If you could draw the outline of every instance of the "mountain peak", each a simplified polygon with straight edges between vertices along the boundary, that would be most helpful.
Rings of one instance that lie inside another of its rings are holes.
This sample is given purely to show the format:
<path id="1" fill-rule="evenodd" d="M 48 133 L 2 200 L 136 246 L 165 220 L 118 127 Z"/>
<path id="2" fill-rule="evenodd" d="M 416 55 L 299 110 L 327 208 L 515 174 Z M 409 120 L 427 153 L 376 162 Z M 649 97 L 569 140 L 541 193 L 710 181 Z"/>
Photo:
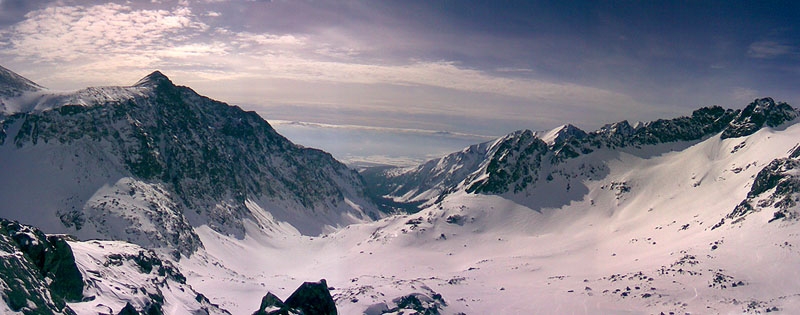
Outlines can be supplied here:
<path id="1" fill-rule="evenodd" d="M 768 108 L 776 105 L 776 102 L 770 97 L 765 97 L 763 98 L 758 98 L 753 101 L 750 105 L 751 106 L 755 106 L 763 108 Z"/>
<path id="2" fill-rule="evenodd" d="M 635 128 L 631 126 L 627 120 L 625 120 L 618 122 L 604 125 L 598 130 L 593 133 L 601 134 L 609 136 L 614 135 L 622 136 L 624 137 L 629 136 L 634 133 Z"/>
<path id="3" fill-rule="evenodd" d="M 0 66 L 0 97 L 15 97 L 20 95 L 25 92 L 37 91 L 43 89 L 43 87 L 29 80 L 10 70 Z"/>
<path id="4" fill-rule="evenodd" d="M 784 102 L 776 102 L 770 97 L 756 99 L 743 109 L 730 123 L 722 135 L 722 139 L 737 137 L 746 136 L 756 132 L 765 125 L 774 128 L 786 122 L 794 120 L 800 113 L 790 105 Z"/>
<path id="5" fill-rule="evenodd" d="M 167 83 L 171 85 L 173 84 L 171 80 L 165 75 L 161 71 L 156 70 L 139 80 L 134 86 L 157 86 L 163 83 Z"/>
<path id="6" fill-rule="evenodd" d="M 795 111 L 792 107 L 784 102 L 776 102 L 770 97 L 765 97 L 763 98 L 757 98 L 743 109 L 739 116 L 742 117 L 747 117 L 760 114 L 767 115 L 775 114 L 776 112 Z"/>
<path id="7" fill-rule="evenodd" d="M 545 133 L 540 137 L 543 141 L 549 145 L 559 144 L 571 138 L 581 139 L 586 136 L 586 132 L 575 126 L 571 124 L 565 124 Z"/>

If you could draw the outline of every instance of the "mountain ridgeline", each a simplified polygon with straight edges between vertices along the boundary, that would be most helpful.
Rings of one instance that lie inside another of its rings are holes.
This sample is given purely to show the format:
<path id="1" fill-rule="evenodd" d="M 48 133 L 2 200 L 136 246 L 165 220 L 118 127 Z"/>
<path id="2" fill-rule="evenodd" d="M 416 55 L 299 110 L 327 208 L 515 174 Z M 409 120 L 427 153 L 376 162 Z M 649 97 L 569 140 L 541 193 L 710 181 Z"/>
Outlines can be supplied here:
<path id="1" fill-rule="evenodd" d="M 674 143 L 679 145 L 695 142 L 718 134 L 723 139 L 748 136 L 765 127 L 776 128 L 796 118 L 800 112 L 787 103 L 777 102 L 770 98 L 761 98 L 754 101 L 741 110 L 725 109 L 719 106 L 705 107 L 694 111 L 691 115 L 672 119 L 661 119 L 632 126 L 626 121 L 606 125 L 596 131 L 585 132 L 572 125 L 566 125 L 549 132 L 543 133 L 526 130 L 517 131 L 493 141 L 471 146 L 462 151 L 411 168 L 382 170 L 378 172 L 365 172 L 365 178 L 370 186 L 379 187 L 378 192 L 395 204 L 408 206 L 412 212 L 423 208 L 460 189 L 472 193 L 502 195 L 529 194 L 538 181 L 553 181 L 553 172 L 560 163 L 602 150 L 634 150 L 653 145 Z M 594 172 L 603 166 L 598 164 Z"/>
<path id="2" fill-rule="evenodd" d="M 141 245 L 172 247 L 187 255 L 203 245 L 193 231 L 196 226 L 207 225 L 221 233 L 244 237 L 243 219 L 250 218 L 268 230 L 272 221 L 255 212 L 268 212 L 277 219 L 293 223 L 301 233 L 320 234 L 326 225 L 337 226 L 379 217 L 364 194 L 364 186 L 360 176 L 325 152 L 296 145 L 280 135 L 259 115 L 199 95 L 189 88 L 176 85 L 157 70 L 130 87 L 99 87 L 68 93 L 42 92 L 35 98 L 15 94 L 5 99 L 9 104 L 29 102 L 16 107 L 26 111 L 5 109 L 0 115 L 0 168 L 3 174 L 20 178 L 17 183 L 7 183 L 0 190 L 0 216 L 36 225 L 47 231 L 130 241 Z M 4 91 L 18 91 L 22 78 L 2 68 L 6 74 L 0 78 L 13 80 L 0 82 Z"/>
<path id="3" fill-rule="evenodd" d="M 422 314 L 516 312 L 760 313 L 796 309 L 800 302 L 796 279 L 800 185 L 800 112 L 788 104 L 761 97 L 741 109 L 702 107 L 687 116 L 634 124 L 622 120 L 589 133 L 569 124 L 542 133 L 523 129 L 410 168 L 376 167 L 356 172 L 322 151 L 296 145 L 280 135 L 259 115 L 200 95 L 156 71 L 130 86 L 95 87 L 69 92 L 51 91 L 0 66 L 0 214 L 0 313 L 45 314 L 256 314 L 387 314 L 414 312 Z M 284 301 L 276 296 L 301 280 L 327 278 L 303 284 Z"/>
<path id="4" fill-rule="evenodd" d="M 282 136 L 257 114 L 204 97 L 189 88 L 176 85 L 158 70 L 129 87 L 96 87 L 73 92 L 52 92 L 6 69 L 0 68 L 3 107 L 0 113 L 0 171 L 21 180 L 0 183 L 0 196 L 4 201 L 0 215 L 38 226 L 49 232 L 68 233 L 87 238 L 123 239 L 143 246 L 176 248 L 179 253 L 190 254 L 203 245 L 192 228 L 206 225 L 219 232 L 242 238 L 245 233 L 244 219 L 250 219 L 265 230 L 279 229 L 279 222 L 288 222 L 302 234 L 317 235 L 332 227 L 379 218 L 381 214 L 371 199 L 381 204 L 384 212 L 416 212 L 459 190 L 479 194 L 536 196 L 536 188 L 564 176 L 568 190 L 572 183 L 569 175 L 559 173 L 558 165 L 598 151 L 635 150 L 654 145 L 675 143 L 680 146 L 719 134 L 721 139 L 749 136 L 764 127 L 775 128 L 795 119 L 799 112 L 790 105 L 767 98 L 758 99 L 739 111 L 715 106 L 698 109 L 688 116 L 631 125 L 626 121 L 610 124 L 589 133 L 569 124 L 546 133 L 521 130 L 492 141 L 476 145 L 413 168 L 368 170 L 359 175 L 323 151 L 297 146 Z M 588 162 L 584 176 L 601 176 L 604 164 Z"/>

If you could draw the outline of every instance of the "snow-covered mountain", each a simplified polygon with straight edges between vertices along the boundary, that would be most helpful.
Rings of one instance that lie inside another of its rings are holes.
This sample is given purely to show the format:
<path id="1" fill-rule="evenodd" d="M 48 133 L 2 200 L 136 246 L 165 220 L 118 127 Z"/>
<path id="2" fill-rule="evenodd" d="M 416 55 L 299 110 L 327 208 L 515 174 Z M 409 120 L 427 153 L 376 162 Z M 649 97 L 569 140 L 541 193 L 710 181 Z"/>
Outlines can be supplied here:
<path id="1" fill-rule="evenodd" d="M 165 247 L 187 256 L 203 246 L 193 229 L 204 224 L 221 233 L 244 238 L 243 220 L 253 220 L 263 229 L 286 229 L 314 235 L 353 223 L 367 221 L 379 216 L 364 194 L 364 186 L 359 176 L 325 152 L 296 145 L 280 135 L 258 115 L 199 95 L 187 87 L 176 86 L 158 70 L 129 87 L 99 87 L 70 92 L 51 92 L 3 68 L 0 91 L 9 91 L 2 98 L 6 106 L 0 114 L 0 183 L 0 216 L 36 226 L 49 233 L 68 233 L 82 239 L 96 238 L 128 241 L 150 248 Z"/>
<path id="2" fill-rule="evenodd" d="M 379 187 L 383 198 L 388 199 L 397 204 L 429 206 L 451 193 L 461 190 L 471 193 L 494 194 L 507 196 L 535 209 L 551 205 L 552 198 L 543 198 L 536 190 L 552 186 L 563 186 L 572 188 L 572 181 L 579 186 L 582 180 L 605 176 L 603 161 L 590 157 L 582 159 L 590 162 L 582 165 L 580 170 L 565 171 L 561 165 L 570 160 L 604 150 L 623 151 L 639 150 L 644 146 L 667 145 L 659 146 L 657 150 L 677 150 L 721 132 L 721 139 L 746 136 L 754 133 L 764 127 L 778 127 L 796 118 L 799 113 L 788 104 L 774 101 L 770 97 L 756 100 L 741 110 L 727 110 L 717 106 L 704 108 L 694 111 L 691 116 L 666 120 L 662 119 L 632 126 L 626 121 L 607 125 L 596 131 L 587 133 L 572 125 L 564 125 L 547 132 L 517 131 L 493 141 L 477 145 L 416 167 L 368 172 L 366 178 L 371 186 Z M 575 194 L 568 189 L 566 195 Z M 578 196 L 585 191 L 577 191 Z"/>
<path id="3" fill-rule="evenodd" d="M 41 86 L 1 66 L 0 67 L 0 98 L 15 98 L 27 93 L 34 92 L 44 89 Z M 0 109 L 6 110 L 3 104 L 1 99 L 0 101 Z"/>
<path id="4" fill-rule="evenodd" d="M 131 87 L 101 87 L 72 92 L 51 92 L 15 75 L 6 75 L 3 100 L 0 139 L 0 216 L 32 224 L 45 232 L 77 235 L 46 235 L 35 228 L 0 220 L 0 312 L 83 314 L 138 312 L 225 314 L 335 313 L 350 314 L 661 314 L 796 313 L 800 308 L 800 277 L 795 269 L 800 263 L 800 124 L 795 107 L 763 97 L 740 109 L 700 108 L 688 116 L 631 125 L 623 120 L 589 133 L 569 124 L 544 132 L 522 130 L 410 168 L 375 168 L 356 174 L 323 152 L 293 145 L 256 115 L 201 96 L 155 72 Z M 395 214 L 380 217 L 370 198 Z"/>

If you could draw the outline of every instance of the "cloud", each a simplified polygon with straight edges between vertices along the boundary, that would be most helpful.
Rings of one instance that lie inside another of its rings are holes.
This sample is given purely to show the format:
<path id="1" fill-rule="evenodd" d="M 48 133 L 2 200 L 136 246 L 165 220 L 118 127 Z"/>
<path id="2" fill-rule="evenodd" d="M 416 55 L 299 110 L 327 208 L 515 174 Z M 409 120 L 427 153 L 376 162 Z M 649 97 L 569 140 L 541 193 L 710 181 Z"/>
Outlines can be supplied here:
<path id="1" fill-rule="evenodd" d="M 172 10 L 135 10 L 128 6 L 110 3 L 104 5 L 88 6 L 54 6 L 29 13 L 26 19 L 12 27 L 6 34 L 15 54 L 23 58 L 36 61 L 61 62 L 68 62 L 90 57 L 111 57 L 112 60 L 122 56 L 158 54 L 159 49 L 169 49 L 177 43 L 186 42 L 193 38 L 193 32 L 202 31 L 208 28 L 207 24 L 197 21 L 189 8 L 179 7 Z"/>
<path id="2" fill-rule="evenodd" d="M 769 59 L 774 58 L 792 53 L 794 50 L 792 46 L 787 45 L 774 41 L 760 41 L 752 43 L 748 48 L 747 53 L 749 57 L 761 59 Z"/>
<path id="3" fill-rule="evenodd" d="M 758 91 L 754 90 L 755 89 L 741 87 L 737 87 L 733 90 L 732 94 L 732 98 L 737 101 L 748 102 L 752 101 L 753 100 L 758 97 Z"/>
<path id="4" fill-rule="evenodd" d="M 159 5 L 160 9 L 143 9 L 139 6 L 114 4 L 90 5 L 64 5 L 60 3 L 28 13 L 25 19 L 0 33 L 0 56 L 21 64 L 34 64 L 39 66 L 27 67 L 27 75 L 39 69 L 31 78 L 45 85 L 60 88 L 79 88 L 88 85 L 130 85 L 151 70 L 159 69 L 181 84 L 189 85 L 201 92 L 218 99 L 258 106 L 273 105 L 324 103 L 355 111 L 371 111 L 374 116 L 392 114 L 393 123 L 411 115 L 433 117 L 427 123 L 441 123 L 443 118 L 448 120 L 448 128 L 466 119 L 492 121 L 500 120 L 535 121 L 547 125 L 563 123 L 565 115 L 574 123 L 581 119 L 570 117 L 577 111 L 593 119 L 610 117 L 611 113 L 630 113 L 650 110 L 626 94 L 586 85 L 536 78 L 536 71 L 521 67 L 492 67 L 486 70 L 447 59 L 401 58 L 380 56 L 381 47 L 375 48 L 340 29 L 329 28 L 283 33 L 267 28 L 238 27 L 230 21 L 232 15 L 222 7 L 209 8 L 192 1 L 192 7 Z"/>
<path id="5" fill-rule="evenodd" d="M 261 48 L 265 46 L 301 46 L 305 44 L 306 40 L 305 38 L 288 34 L 284 35 L 279 35 L 263 33 L 239 32 L 232 34 L 231 38 L 236 45 L 243 49 L 254 48 Z"/>
<path id="6" fill-rule="evenodd" d="M 506 67 L 503 67 L 495 69 L 495 71 L 503 73 L 528 73 L 533 72 L 533 70 L 528 68 L 518 68 Z"/>
<path id="7" fill-rule="evenodd" d="M 274 120 L 270 119 L 269 121 L 273 126 L 302 127 L 323 129 L 332 129 L 355 130 L 375 132 L 424 136 L 431 136 L 455 138 L 463 139 L 488 141 L 497 138 L 496 136 L 481 135 L 446 131 L 441 131 L 422 129 L 400 128 L 383 127 L 356 125 L 340 124 L 329 124 L 309 122 L 278 120 Z"/>
<path id="8" fill-rule="evenodd" d="M 450 61 L 409 60 L 405 62 L 382 63 L 354 58 L 359 55 L 359 47 L 335 46 L 311 34 L 277 34 L 243 31 L 236 32 L 206 24 L 188 7 L 179 6 L 169 10 L 150 10 L 134 9 L 129 6 L 109 3 L 95 6 L 54 6 L 28 13 L 26 20 L 19 23 L 6 33 L 13 53 L 16 57 L 38 62 L 82 62 L 78 68 L 85 70 L 103 64 L 104 71 L 116 64 L 121 70 L 135 65 L 129 61 L 134 59 L 139 68 L 167 68 L 171 65 L 183 68 L 188 64 L 196 64 L 204 72 L 203 64 L 211 64 L 213 70 L 227 69 L 239 72 L 249 72 L 251 77 L 278 78 L 309 82 L 325 81 L 364 84 L 418 85 L 522 98 L 534 102 L 542 102 L 576 104 L 591 103 L 615 106 L 635 103 L 629 97 L 612 91 L 569 83 L 550 82 L 528 78 L 508 78 L 495 75 Z M 499 69 L 503 71 L 528 72 L 527 69 Z M 249 63 L 256 63 L 258 67 L 238 67 Z"/>
<path id="9" fill-rule="evenodd" d="M 483 71 L 463 67 L 456 63 L 447 61 L 413 61 L 407 64 L 393 65 L 371 64 L 352 62 L 333 62 L 279 54 L 270 54 L 260 57 L 261 67 L 265 76 L 302 81 L 326 81 L 365 84 L 383 84 L 428 86 L 469 92 L 486 93 L 521 98 L 533 102 L 541 102 L 567 104 L 573 106 L 585 106 L 589 104 L 615 107 L 628 106 L 636 103 L 630 97 L 612 91 L 569 83 L 557 83 L 533 79 L 494 76 Z"/>

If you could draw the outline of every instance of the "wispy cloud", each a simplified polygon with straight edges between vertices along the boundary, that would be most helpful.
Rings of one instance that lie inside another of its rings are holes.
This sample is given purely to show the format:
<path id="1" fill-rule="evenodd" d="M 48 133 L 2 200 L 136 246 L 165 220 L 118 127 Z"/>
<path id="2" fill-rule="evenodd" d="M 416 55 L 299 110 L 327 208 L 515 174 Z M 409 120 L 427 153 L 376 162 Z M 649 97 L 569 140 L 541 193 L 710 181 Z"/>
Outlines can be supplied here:
<path id="1" fill-rule="evenodd" d="M 255 49 L 255 52 L 262 48 L 276 46 L 293 47 L 300 47 L 305 45 L 307 40 L 303 37 L 288 34 L 282 35 L 263 33 L 240 32 L 236 33 L 219 30 L 219 33 L 229 36 L 227 39 L 231 40 L 241 49 Z"/>
<path id="2" fill-rule="evenodd" d="M 624 95 L 602 89 L 566 83 L 556 83 L 532 79 L 510 78 L 495 76 L 479 70 L 466 68 L 450 61 L 413 61 L 407 64 L 391 65 L 335 62 L 312 59 L 283 54 L 259 56 L 264 75 L 268 76 L 303 81 L 326 81 L 350 83 L 372 84 L 420 85 L 472 92 L 488 93 L 522 98 L 530 101 L 549 102 L 558 102 L 574 105 L 591 103 L 608 105 L 617 104 L 632 104 L 633 100 Z"/>
<path id="3" fill-rule="evenodd" d="M 522 68 L 504 67 L 500 67 L 502 68 L 497 68 L 495 71 L 503 73 L 529 73 L 533 72 L 533 70 L 528 68 Z"/>
<path id="4" fill-rule="evenodd" d="M 747 52 L 748 56 L 753 58 L 766 59 L 774 58 L 792 53 L 795 50 L 792 46 L 780 43 L 776 41 L 767 41 L 758 41 L 753 43 L 749 45 Z"/>
<path id="5" fill-rule="evenodd" d="M 303 127 L 314 128 L 337 129 L 357 130 L 379 132 L 385 133 L 404 134 L 424 136 L 432 136 L 456 138 L 475 140 L 491 140 L 497 138 L 497 136 L 482 135 L 447 131 L 441 131 L 422 129 L 400 128 L 383 127 L 356 125 L 340 124 L 327 124 L 321 123 L 281 120 L 268 120 L 274 126 L 282 126 Z"/>
<path id="6" fill-rule="evenodd" d="M 750 88 L 738 87 L 733 90 L 732 95 L 732 99 L 743 102 L 749 102 L 753 100 L 758 97 L 758 92 L 757 90 Z"/>

